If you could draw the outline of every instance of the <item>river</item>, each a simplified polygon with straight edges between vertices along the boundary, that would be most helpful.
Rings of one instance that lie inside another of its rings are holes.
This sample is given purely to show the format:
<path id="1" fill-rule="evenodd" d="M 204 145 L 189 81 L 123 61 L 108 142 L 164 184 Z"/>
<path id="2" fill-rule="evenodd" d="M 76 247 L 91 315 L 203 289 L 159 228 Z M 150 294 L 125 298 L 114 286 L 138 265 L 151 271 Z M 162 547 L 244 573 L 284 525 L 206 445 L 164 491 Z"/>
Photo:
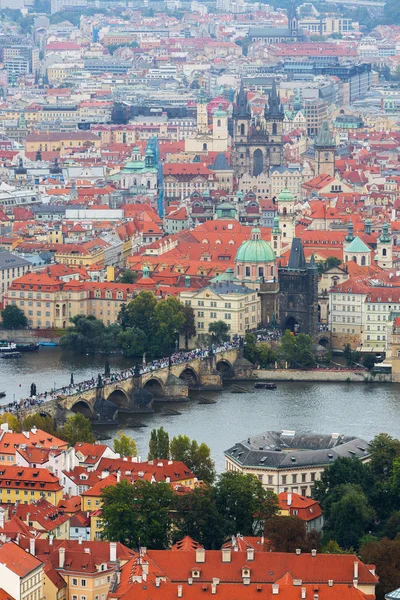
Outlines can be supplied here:
<path id="1" fill-rule="evenodd" d="M 166 403 L 156 403 L 156 413 L 138 417 L 145 427 L 130 428 L 125 431 L 135 439 L 140 457 L 146 458 L 151 428 L 163 426 L 171 436 L 183 434 L 209 445 L 218 470 L 224 470 L 223 451 L 236 442 L 268 429 L 289 429 L 323 433 L 337 432 L 369 439 L 379 432 L 386 432 L 400 438 L 400 386 L 393 384 L 310 383 L 280 382 L 276 390 L 254 390 L 251 382 L 242 384 L 250 393 L 236 394 L 231 392 L 228 385 L 221 392 L 208 392 L 206 397 L 214 399 L 216 404 L 200 404 L 198 394 L 191 394 L 189 401 L 168 406 L 180 411 L 180 415 L 165 414 Z M 58 348 L 41 348 L 38 352 L 23 354 L 21 359 L 0 361 L 0 391 L 6 391 L 7 395 L 0 403 L 7 403 L 11 400 L 29 396 L 31 382 L 36 384 L 38 392 L 68 384 L 72 372 L 76 382 L 94 377 L 104 369 L 104 356 L 79 356 L 63 352 Z M 115 370 L 132 365 L 129 361 L 119 357 L 110 357 L 111 368 Z M 118 428 L 102 429 L 102 434 L 108 434 L 111 440 L 118 432 Z"/>

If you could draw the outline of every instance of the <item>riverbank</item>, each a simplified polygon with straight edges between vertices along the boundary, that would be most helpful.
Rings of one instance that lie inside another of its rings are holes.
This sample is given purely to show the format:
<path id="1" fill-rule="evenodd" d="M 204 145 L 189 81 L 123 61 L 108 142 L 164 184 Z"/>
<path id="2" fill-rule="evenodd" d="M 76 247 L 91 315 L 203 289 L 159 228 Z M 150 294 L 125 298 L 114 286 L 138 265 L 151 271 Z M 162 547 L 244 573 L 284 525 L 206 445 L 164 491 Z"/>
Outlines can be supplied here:
<path id="1" fill-rule="evenodd" d="M 6 340 L 10 342 L 23 343 L 31 343 L 48 342 L 50 341 L 58 344 L 62 336 L 65 332 L 63 330 L 47 329 L 22 329 L 16 330 L 0 329 L 0 339 Z"/>
<path id="2" fill-rule="evenodd" d="M 354 383 L 377 382 L 391 383 L 391 375 L 387 374 L 379 373 L 373 376 L 367 371 L 339 370 L 317 369 L 308 371 L 285 369 L 276 369 L 272 370 L 261 369 L 254 370 L 252 379 L 257 380 L 280 381 L 326 382 L 349 382 Z"/>

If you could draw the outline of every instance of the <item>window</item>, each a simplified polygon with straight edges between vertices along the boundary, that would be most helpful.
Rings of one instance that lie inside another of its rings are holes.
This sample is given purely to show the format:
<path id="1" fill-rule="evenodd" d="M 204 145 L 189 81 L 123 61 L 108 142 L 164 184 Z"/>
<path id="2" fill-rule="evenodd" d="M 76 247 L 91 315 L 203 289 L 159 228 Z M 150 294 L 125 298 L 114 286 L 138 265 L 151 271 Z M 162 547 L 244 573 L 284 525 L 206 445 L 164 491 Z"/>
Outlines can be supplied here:
<path id="1" fill-rule="evenodd" d="M 86 587 L 86 581 L 85 579 L 81 579 L 81 587 Z"/>
<path id="2" fill-rule="evenodd" d="M 72 584 L 73 586 L 77 586 L 78 584 L 78 580 L 75 578 L 72 579 Z"/>
<path id="3" fill-rule="evenodd" d="M 286 484 L 287 482 L 287 477 L 288 476 L 284 475 L 282 477 L 282 484 Z"/>
<path id="4" fill-rule="evenodd" d="M 297 483 L 297 474 L 293 474 L 292 477 L 292 483 Z"/>

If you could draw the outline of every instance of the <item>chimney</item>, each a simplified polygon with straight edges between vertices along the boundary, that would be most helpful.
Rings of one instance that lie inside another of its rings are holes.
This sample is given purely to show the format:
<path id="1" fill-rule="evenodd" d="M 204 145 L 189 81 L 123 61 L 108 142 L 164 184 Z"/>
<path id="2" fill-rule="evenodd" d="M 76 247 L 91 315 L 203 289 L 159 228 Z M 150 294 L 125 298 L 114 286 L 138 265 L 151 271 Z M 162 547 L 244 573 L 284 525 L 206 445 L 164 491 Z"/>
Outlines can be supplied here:
<path id="1" fill-rule="evenodd" d="M 301 549 L 300 548 L 296 548 L 296 555 L 301 555 Z"/>
<path id="2" fill-rule="evenodd" d="M 307 588 L 303 587 L 301 589 L 301 599 L 304 600 L 306 599 L 306 589 Z"/>
<path id="3" fill-rule="evenodd" d="M 254 548 L 247 548 L 247 561 L 253 561 L 254 559 Z"/>
<path id="4" fill-rule="evenodd" d="M 177 589 L 177 592 L 178 598 L 182 598 L 183 593 L 183 589 L 182 585 L 179 585 Z"/>
<path id="5" fill-rule="evenodd" d="M 216 594 L 217 592 L 217 585 L 213 583 L 211 586 L 211 592 L 212 594 Z"/>
<path id="6" fill-rule="evenodd" d="M 333 580 L 328 580 L 328 587 L 333 587 Z"/>
<path id="7" fill-rule="evenodd" d="M 110 548 L 109 546 L 110 554 L 110 562 L 116 562 L 117 558 L 117 543 L 115 542 L 110 542 Z"/>
<path id="8" fill-rule="evenodd" d="M 287 492 L 287 505 L 290 506 L 292 505 L 292 492 Z"/>
<path id="9" fill-rule="evenodd" d="M 354 580 L 358 580 L 358 570 L 359 568 L 358 561 L 354 561 L 354 565 L 353 578 Z"/>
<path id="10" fill-rule="evenodd" d="M 230 563 L 231 561 L 231 549 L 229 548 L 223 548 L 222 551 L 222 562 L 225 563 Z"/>
<path id="11" fill-rule="evenodd" d="M 193 583 L 193 579 L 194 578 L 190 577 L 188 579 L 188 585 L 192 585 Z"/>
<path id="12" fill-rule="evenodd" d="M 0 528 L 2 528 L 4 527 L 5 519 L 5 510 L 1 508 L 0 509 Z"/>
<path id="13" fill-rule="evenodd" d="M 54 536 L 55 535 L 51 534 L 49 536 L 49 545 L 52 546 L 53 544 Z"/>
<path id="14" fill-rule="evenodd" d="M 311 552 L 311 556 L 314 557 L 317 555 L 317 551 L 316 549 L 312 549 Z"/>
<path id="15" fill-rule="evenodd" d="M 62 569 L 64 568 L 65 556 L 65 548 L 61 547 L 63 548 L 59 548 L 59 568 Z"/>
<path id="16" fill-rule="evenodd" d="M 142 562 L 142 574 L 144 575 L 148 575 L 149 571 L 149 563 L 147 562 Z"/>
<path id="17" fill-rule="evenodd" d="M 196 563 L 205 563 L 205 549 L 203 548 L 197 548 L 196 551 Z"/>
<path id="18" fill-rule="evenodd" d="M 117 482 L 118 484 L 121 480 L 121 472 L 118 470 L 116 474 L 117 478 Z"/>
<path id="19" fill-rule="evenodd" d="M 158 577 L 156 577 L 155 584 L 155 585 L 158 589 L 160 586 L 160 578 Z"/>
<path id="20" fill-rule="evenodd" d="M 279 594 L 279 584 L 272 584 L 272 594 L 275 595 Z"/>
<path id="21" fill-rule="evenodd" d="M 81 545 L 83 540 L 83 537 L 81 536 L 79 536 L 78 540 L 78 544 Z"/>
<path id="22" fill-rule="evenodd" d="M 31 555 L 35 556 L 35 538 L 31 538 L 29 541 L 29 546 L 30 550 L 29 551 Z"/>

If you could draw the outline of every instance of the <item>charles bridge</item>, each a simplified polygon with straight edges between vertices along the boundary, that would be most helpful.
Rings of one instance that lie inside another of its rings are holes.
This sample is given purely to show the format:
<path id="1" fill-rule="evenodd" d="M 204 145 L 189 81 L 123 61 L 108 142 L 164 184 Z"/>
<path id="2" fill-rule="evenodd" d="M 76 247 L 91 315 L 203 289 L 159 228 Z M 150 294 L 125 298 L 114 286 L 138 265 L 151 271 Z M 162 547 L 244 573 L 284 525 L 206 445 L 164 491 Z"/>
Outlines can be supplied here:
<path id="1" fill-rule="evenodd" d="M 70 412 L 79 412 L 99 423 L 113 420 L 120 414 L 139 414 L 153 411 L 152 405 L 153 401 L 161 400 L 165 401 L 182 400 L 188 397 L 189 389 L 218 390 L 223 386 L 223 379 L 251 375 L 252 365 L 241 358 L 242 348 L 229 348 L 208 356 L 200 356 L 184 362 L 151 370 L 138 376 L 133 375 L 125 378 L 119 378 L 103 385 L 95 385 L 84 390 L 65 395 L 58 393 L 56 398 L 52 398 L 39 405 L 29 406 L 18 411 L 19 418 L 38 412 L 52 416 L 59 423 L 63 422 Z"/>

